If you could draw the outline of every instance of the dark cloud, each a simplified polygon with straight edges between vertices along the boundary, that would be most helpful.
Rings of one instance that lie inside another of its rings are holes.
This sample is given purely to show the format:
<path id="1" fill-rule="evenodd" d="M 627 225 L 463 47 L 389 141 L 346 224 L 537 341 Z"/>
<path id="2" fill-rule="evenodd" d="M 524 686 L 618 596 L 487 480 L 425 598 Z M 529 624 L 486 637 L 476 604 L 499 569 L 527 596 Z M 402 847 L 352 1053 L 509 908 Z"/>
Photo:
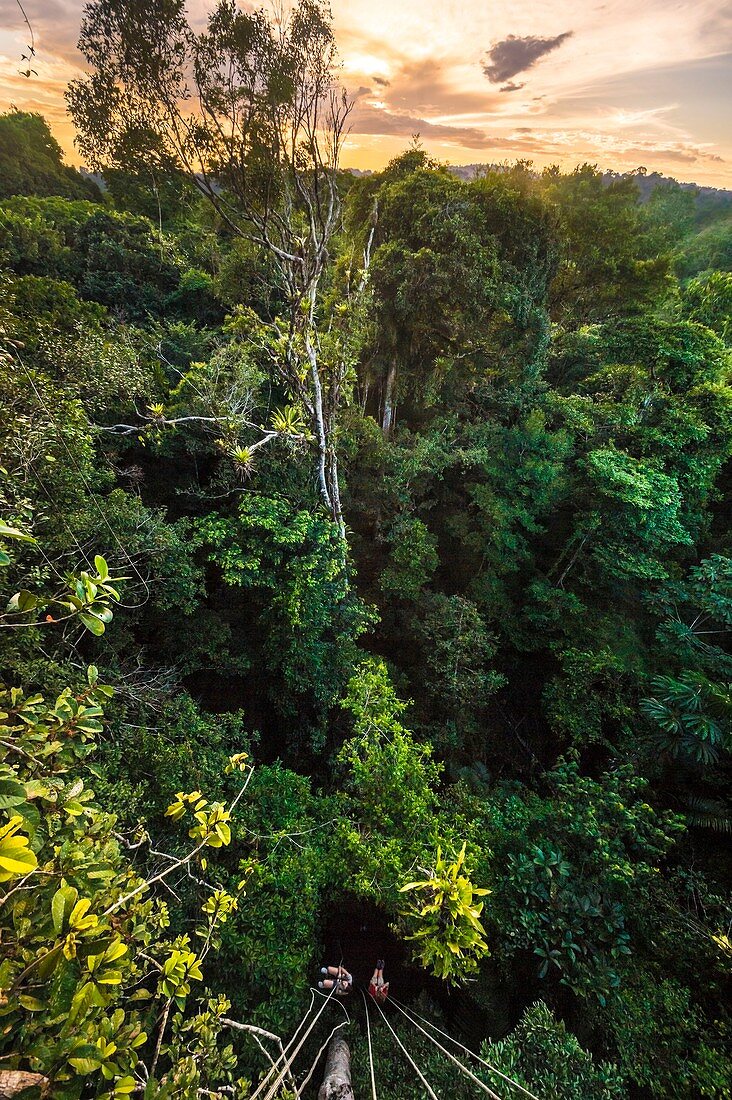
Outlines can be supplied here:
<path id="1" fill-rule="evenodd" d="M 499 88 L 499 92 L 502 93 L 512 92 L 520 90 L 525 87 L 525 82 L 517 83 L 510 81 L 504 85 Z"/>
<path id="2" fill-rule="evenodd" d="M 546 38 L 535 36 L 522 37 L 511 35 L 493 45 L 486 55 L 486 60 L 483 64 L 483 71 L 492 83 L 502 83 L 510 80 L 516 75 L 529 69 L 540 59 L 560 46 L 574 32 L 568 31 L 554 37 Z"/>
<path id="3" fill-rule="evenodd" d="M 376 75 L 372 77 L 373 82 L 378 86 L 386 88 L 389 87 L 391 82 L 387 78 L 380 76 Z"/>

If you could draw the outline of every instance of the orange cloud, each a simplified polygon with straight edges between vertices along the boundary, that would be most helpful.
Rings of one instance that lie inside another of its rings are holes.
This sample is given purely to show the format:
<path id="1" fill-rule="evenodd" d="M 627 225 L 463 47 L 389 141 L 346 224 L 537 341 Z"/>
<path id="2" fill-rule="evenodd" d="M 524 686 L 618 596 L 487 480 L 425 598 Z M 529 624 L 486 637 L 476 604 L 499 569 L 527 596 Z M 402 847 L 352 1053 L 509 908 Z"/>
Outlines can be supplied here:
<path id="1" fill-rule="evenodd" d="M 642 162 L 669 174 L 683 164 L 685 177 L 720 186 L 728 185 L 732 140 L 719 90 L 732 62 L 732 26 L 725 0 L 695 0 L 695 5 L 671 5 L 665 0 L 608 0 L 599 8 L 578 0 L 555 0 L 550 7 L 531 0 L 466 0 L 331 0 L 346 86 L 358 93 L 344 162 L 351 166 L 377 168 L 402 149 L 416 131 L 430 153 L 455 164 L 529 156 L 540 166 L 556 161 L 566 168 L 586 159 L 623 171 Z M 28 34 L 15 0 L 0 0 L 0 103 L 43 112 L 74 163 L 73 129 L 65 113 L 63 93 L 67 80 L 78 73 L 81 61 L 75 46 L 84 0 L 23 0 L 36 38 L 35 77 L 28 81 L 19 72 Z M 192 16 L 200 24 L 210 2 L 191 0 Z"/>

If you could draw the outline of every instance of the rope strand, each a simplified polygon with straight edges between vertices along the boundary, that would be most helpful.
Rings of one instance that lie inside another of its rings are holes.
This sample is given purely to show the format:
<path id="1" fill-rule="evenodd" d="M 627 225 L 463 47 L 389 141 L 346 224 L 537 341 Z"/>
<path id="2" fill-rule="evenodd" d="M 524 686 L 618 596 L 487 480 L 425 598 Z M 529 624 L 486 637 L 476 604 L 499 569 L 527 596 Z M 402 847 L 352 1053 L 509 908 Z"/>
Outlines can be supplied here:
<path id="1" fill-rule="evenodd" d="M 502 1098 L 467 1068 L 432 1036 L 413 1019 L 409 1015 L 400 1005 L 394 1004 L 398 1011 L 402 1013 L 408 1021 L 418 1028 L 449 1060 L 455 1064 L 462 1073 L 476 1083 L 493 1100 L 502 1100 Z"/>
<path id="2" fill-rule="evenodd" d="M 364 1002 L 366 1019 L 368 1048 L 370 1069 L 370 1076 L 372 1095 L 372 1100 L 378 1100 L 375 1081 L 374 1065 L 371 1036 L 370 1021 L 370 1013 L 366 994 L 361 989 L 361 994 Z"/>
<path id="3" fill-rule="evenodd" d="M 532 1100 L 540 1100 L 533 1093 L 503 1073 L 469 1048 L 438 1027 L 433 1022 L 422 1016 L 416 1010 L 411 1009 L 412 1014 L 439 1034 L 446 1038 L 489 1070 L 517 1089 Z M 390 999 L 397 1007 L 406 1008 L 392 996 Z"/>
<path id="4" fill-rule="evenodd" d="M 309 1006 L 304 1015 L 287 1044 L 274 1061 L 271 1069 L 267 1071 L 264 1077 L 252 1094 L 250 1100 L 254 1100 L 267 1085 L 273 1073 L 279 1072 L 278 1067 L 280 1062 L 285 1059 L 287 1054 L 302 1028 L 306 1023 L 314 1005 L 315 999 L 314 992 L 311 988 L 311 997 Z"/>
<path id="5" fill-rule="evenodd" d="M 281 1085 L 285 1075 L 291 1068 L 294 1061 L 309 1035 L 314 1028 L 317 1022 L 333 996 L 336 989 L 335 984 L 333 988 L 300 1040 L 296 1048 L 285 1062 L 285 1067 L 279 1076 L 269 1088 L 264 1097 L 264 1100 L 272 1100 Z M 255 1093 L 250 1100 L 254 1100 Z M 287 1048 L 292 1045 L 293 1039 Z"/>
<path id="6" fill-rule="evenodd" d="M 324 1051 L 337 1031 L 351 1023 L 344 1006 L 340 1005 L 346 1015 L 346 1019 L 334 1027 L 325 1041 L 320 1047 L 312 1064 L 307 1074 L 301 1084 L 295 1091 L 298 1098 L 302 1095 L 310 1080 Z"/>
<path id="7" fill-rule="evenodd" d="M 389 1022 L 380 1005 L 375 1001 L 376 1006 L 381 1015 L 394 1038 L 424 1086 L 431 1100 L 440 1100 L 410 1054 Z"/>

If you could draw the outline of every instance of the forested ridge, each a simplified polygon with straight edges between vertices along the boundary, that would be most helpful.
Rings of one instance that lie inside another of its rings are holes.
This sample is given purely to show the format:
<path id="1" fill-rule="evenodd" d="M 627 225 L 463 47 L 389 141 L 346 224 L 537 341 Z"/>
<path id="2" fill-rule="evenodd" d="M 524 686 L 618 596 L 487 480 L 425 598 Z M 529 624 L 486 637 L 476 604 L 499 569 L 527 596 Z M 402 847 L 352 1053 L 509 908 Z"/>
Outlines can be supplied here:
<path id="1" fill-rule="evenodd" d="M 732 749 L 730 501 L 732 292 L 732 205 L 669 181 L 649 189 L 585 163 L 569 173 L 517 162 L 461 179 L 414 144 L 378 174 L 342 172 L 336 155 L 349 121 L 327 11 L 313 0 L 301 0 L 285 28 L 220 0 L 203 32 L 188 27 L 179 2 L 94 0 L 80 32 L 90 76 L 72 84 L 68 100 L 86 162 L 104 175 L 104 192 L 68 166 L 42 117 L 14 110 L 0 117 L 0 578 L 0 1023 L 0 1068 L 42 1075 L 25 1095 L 82 1098 L 310 1095 L 306 1072 L 343 1011 L 328 1003 L 288 1078 L 270 1068 L 308 1009 L 326 949 L 359 961 L 359 920 L 382 931 L 394 997 L 410 988 L 413 1009 L 474 1049 L 513 1084 L 466 1056 L 461 1061 L 498 1096 L 583 1099 L 730 1097 L 730 753 Z M 345 1002 L 357 1100 L 368 1095 L 370 1041 L 382 1100 L 424 1096 L 424 1089 L 381 1019 L 367 1032 L 358 992 Z M 439 1096 L 477 1096 L 475 1087 L 387 1002 L 387 1016 Z"/>

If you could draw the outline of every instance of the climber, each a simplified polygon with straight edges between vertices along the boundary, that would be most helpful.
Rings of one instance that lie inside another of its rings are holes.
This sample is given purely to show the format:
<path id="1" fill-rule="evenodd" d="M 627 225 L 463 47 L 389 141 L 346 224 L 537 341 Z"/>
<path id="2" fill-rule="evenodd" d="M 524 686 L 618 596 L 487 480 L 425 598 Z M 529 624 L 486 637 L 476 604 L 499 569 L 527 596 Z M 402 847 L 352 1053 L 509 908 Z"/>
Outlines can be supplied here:
<path id="1" fill-rule="evenodd" d="M 382 1003 L 387 999 L 389 988 L 389 982 L 385 982 L 383 976 L 384 960 L 378 959 L 369 986 L 368 992 L 378 1003 Z"/>
<path id="2" fill-rule="evenodd" d="M 341 997 L 347 996 L 351 991 L 353 983 L 353 977 L 345 968 L 340 965 L 336 967 L 332 966 L 322 967 L 321 972 L 323 979 L 318 982 L 318 989 L 329 991 L 334 989 L 334 995 Z"/>

